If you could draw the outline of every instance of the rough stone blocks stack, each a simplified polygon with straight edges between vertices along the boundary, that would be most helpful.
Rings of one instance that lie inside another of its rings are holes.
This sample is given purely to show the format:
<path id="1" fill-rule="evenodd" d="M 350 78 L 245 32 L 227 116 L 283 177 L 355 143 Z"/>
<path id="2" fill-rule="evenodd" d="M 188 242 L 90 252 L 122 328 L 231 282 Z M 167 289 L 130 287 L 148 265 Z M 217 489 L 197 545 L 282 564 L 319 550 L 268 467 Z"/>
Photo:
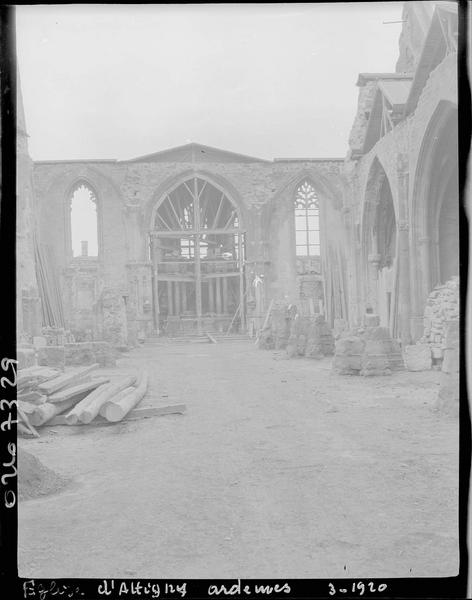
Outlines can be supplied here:
<path id="1" fill-rule="evenodd" d="M 404 352 L 404 359 L 405 367 L 410 371 L 424 371 L 431 370 L 432 366 L 432 359 L 430 346 L 427 344 L 417 344 L 415 345 L 410 345 L 405 347 Z"/>
<path id="2" fill-rule="evenodd" d="M 353 331 L 338 339 L 335 346 L 335 354 L 333 362 L 333 370 L 340 374 L 359 374 L 363 376 L 388 375 L 394 370 L 400 370 L 404 368 L 403 361 L 398 343 L 391 338 L 388 329 L 381 327 L 370 327 L 365 329 Z"/>
<path id="3" fill-rule="evenodd" d="M 374 327 L 366 329 L 363 335 L 366 344 L 362 360 L 362 364 L 361 375 L 369 376 L 372 375 L 385 375 L 389 374 L 394 370 L 400 370 L 404 368 L 403 360 L 401 354 L 400 348 L 397 342 L 391 338 L 389 330 L 383 327 Z"/>
<path id="4" fill-rule="evenodd" d="M 361 368 L 362 355 L 364 351 L 365 343 L 359 336 L 353 335 L 348 335 L 337 340 L 335 344 L 335 353 L 332 365 L 333 370 L 339 374 L 346 374 L 359 375 Z"/>

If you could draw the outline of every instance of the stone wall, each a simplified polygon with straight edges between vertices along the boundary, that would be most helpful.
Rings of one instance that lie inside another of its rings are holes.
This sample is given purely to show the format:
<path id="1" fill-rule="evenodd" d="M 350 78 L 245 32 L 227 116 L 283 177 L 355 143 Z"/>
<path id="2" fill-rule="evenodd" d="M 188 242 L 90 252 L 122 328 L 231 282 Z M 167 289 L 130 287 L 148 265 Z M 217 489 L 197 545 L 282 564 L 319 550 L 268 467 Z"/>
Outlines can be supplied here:
<path id="1" fill-rule="evenodd" d="M 37 162 L 34 167 L 34 179 L 39 201 L 39 218 L 41 239 L 52 247 L 57 259 L 68 324 L 76 330 L 79 322 L 83 329 L 95 328 L 94 340 L 100 335 L 116 344 L 131 343 L 150 334 L 153 329 L 151 270 L 148 251 L 151 214 L 156 202 L 175 185 L 189 177 L 199 176 L 219 185 L 238 207 L 246 236 L 247 282 L 250 286 L 255 275 L 262 276 L 264 305 L 258 308 L 260 320 L 272 298 L 298 303 L 300 288 L 297 281 L 294 234 L 293 201 L 296 186 L 307 176 L 313 181 L 319 195 L 321 217 L 328 221 L 342 206 L 343 185 L 341 171 L 342 161 L 328 160 L 229 162 L 166 162 L 144 159 L 144 161 L 117 161 Z M 70 192 L 79 181 L 86 182 L 96 193 L 99 236 L 99 253 L 93 265 L 72 257 L 70 226 Z M 115 298 L 122 298 L 111 310 L 112 315 L 126 314 L 126 331 L 117 332 L 117 317 L 103 314 L 104 306 L 102 294 L 104 289 L 112 289 Z M 314 300 L 319 298 L 321 292 L 317 288 Z M 322 240 L 322 253 L 327 242 Z"/>

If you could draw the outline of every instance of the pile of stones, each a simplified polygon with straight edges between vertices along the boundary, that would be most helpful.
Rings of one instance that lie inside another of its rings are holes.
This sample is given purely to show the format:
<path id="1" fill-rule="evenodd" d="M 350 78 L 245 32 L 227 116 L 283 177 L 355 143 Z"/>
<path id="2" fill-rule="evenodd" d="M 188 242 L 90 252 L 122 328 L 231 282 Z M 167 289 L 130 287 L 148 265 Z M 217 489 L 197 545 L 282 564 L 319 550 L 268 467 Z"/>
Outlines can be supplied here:
<path id="1" fill-rule="evenodd" d="M 454 277 L 445 284 L 437 287 L 429 294 L 424 313 L 424 331 L 423 336 L 420 341 L 421 344 L 426 344 L 430 347 L 433 360 L 437 361 L 441 361 L 443 357 L 446 341 L 446 333 L 449 321 L 458 321 L 459 317 L 459 277 Z"/>
<path id="2" fill-rule="evenodd" d="M 421 371 L 433 369 L 443 371 L 443 364 L 446 372 L 450 372 L 451 355 L 456 355 L 456 350 L 453 350 L 455 335 L 459 325 L 459 277 L 454 277 L 445 284 L 436 287 L 431 293 L 428 298 L 424 312 L 424 330 L 422 338 L 415 344 L 404 348 L 404 358 L 407 369 L 411 371 Z"/>
<path id="3" fill-rule="evenodd" d="M 309 317 L 302 317 L 298 315 L 292 321 L 290 331 L 290 335 L 288 340 L 286 349 L 289 357 L 304 356 L 309 358 L 320 359 L 326 356 L 334 355 L 334 339 L 331 330 L 322 315 L 317 315 Z"/>
<path id="4" fill-rule="evenodd" d="M 400 347 L 397 341 L 392 338 L 388 329 L 379 326 L 379 316 L 371 314 L 365 314 L 363 327 L 341 333 L 335 343 L 335 352 L 332 367 L 334 372 L 338 374 L 367 376 L 388 375 L 395 371 L 404 369 L 404 365 Z"/>
<path id="5" fill-rule="evenodd" d="M 262 349 L 285 349 L 289 357 L 303 356 L 317 359 L 334 354 L 334 339 L 330 328 L 322 315 L 318 314 L 311 316 L 303 316 L 298 313 L 297 307 L 293 305 L 279 304 L 274 303 L 267 326 L 260 332 L 258 340 L 258 347 Z"/>

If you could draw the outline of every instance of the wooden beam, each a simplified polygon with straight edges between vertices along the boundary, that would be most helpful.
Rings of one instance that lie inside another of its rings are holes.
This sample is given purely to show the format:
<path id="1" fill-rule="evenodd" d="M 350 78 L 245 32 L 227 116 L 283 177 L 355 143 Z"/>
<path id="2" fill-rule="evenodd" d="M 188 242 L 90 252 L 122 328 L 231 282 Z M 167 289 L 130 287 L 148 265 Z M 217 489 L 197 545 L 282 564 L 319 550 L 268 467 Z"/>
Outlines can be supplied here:
<path id="1" fill-rule="evenodd" d="M 206 337 L 207 336 L 211 343 L 215 344 L 217 343 L 216 339 L 210 334 L 211 333 L 205 332 Z"/>
<path id="2" fill-rule="evenodd" d="M 200 209 L 197 185 L 197 178 L 195 177 L 193 181 L 194 187 L 194 221 L 196 233 L 195 238 L 195 281 L 196 303 L 197 325 L 198 334 L 202 332 L 202 324 L 201 320 L 202 314 L 202 300 L 201 277 L 200 237 Z"/>
<path id="3" fill-rule="evenodd" d="M 167 287 L 168 307 L 168 315 L 171 316 L 173 315 L 173 304 L 172 285 L 171 280 L 167 280 Z"/>
<path id="4" fill-rule="evenodd" d="M 174 283 L 174 288 L 175 308 L 175 314 L 180 316 L 181 312 L 180 291 L 180 282 L 176 281 Z"/>
<path id="5" fill-rule="evenodd" d="M 202 279 L 206 280 L 207 279 L 213 279 L 231 277 L 237 277 L 241 276 L 239 271 L 234 271 L 236 272 L 213 273 L 209 273 L 202 275 Z"/>
<path id="6" fill-rule="evenodd" d="M 77 382 L 76 381 L 100 366 L 97 362 L 96 364 L 74 370 L 74 371 L 55 378 L 51 380 L 38 385 L 38 390 L 49 395 L 70 384 Z"/>
<path id="7" fill-rule="evenodd" d="M 70 399 L 80 394 L 91 391 L 109 382 L 109 378 L 102 377 L 96 379 L 73 386 L 59 391 L 53 394 L 48 397 L 48 402 L 53 403 L 60 403 Z"/>
<path id="8" fill-rule="evenodd" d="M 213 282 L 210 278 L 208 281 L 208 296 L 209 312 L 211 313 L 215 312 L 214 286 Z M 204 278 L 207 279 L 207 277 Z"/>
<path id="9" fill-rule="evenodd" d="M 155 231 L 151 231 L 150 235 L 158 237 L 167 238 L 176 238 L 189 237 L 195 235 L 198 231 L 195 229 L 181 229 L 183 230 Z M 245 233 L 245 231 L 239 228 L 233 228 L 223 229 L 219 228 L 215 229 L 207 229 L 205 228 L 201 230 L 201 234 L 210 235 L 225 235 L 241 233 Z"/>
<path id="10" fill-rule="evenodd" d="M 216 311 L 218 315 L 222 314 L 222 307 L 221 292 L 220 279 L 222 278 L 215 278 L 216 296 Z"/>
<path id="11" fill-rule="evenodd" d="M 175 405 L 171 405 L 152 407 L 145 407 L 131 410 L 122 421 L 138 420 L 144 418 L 148 418 L 156 416 L 162 416 L 168 414 L 184 414 L 186 411 L 186 404 L 177 404 Z M 47 426 L 61 426 L 70 425 L 65 418 L 66 415 L 58 415 L 47 423 Z M 113 425 L 104 418 L 98 415 L 89 425 Z M 83 426 L 86 424 L 80 423 L 75 423 L 72 425 L 78 425 Z"/>
<path id="12" fill-rule="evenodd" d="M 227 277 L 224 277 L 222 281 L 223 293 L 223 312 L 225 315 L 228 311 L 228 281 Z"/>
<path id="13" fill-rule="evenodd" d="M 239 272 L 240 276 L 239 283 L 240 307 L 240 334 L 245 330 L 245 320 L 244 301 L 245 297 L 244 288 L 244 260 L 243 253 L 242 234 L 238 234 L 237 238 L 238 248 Z"/>

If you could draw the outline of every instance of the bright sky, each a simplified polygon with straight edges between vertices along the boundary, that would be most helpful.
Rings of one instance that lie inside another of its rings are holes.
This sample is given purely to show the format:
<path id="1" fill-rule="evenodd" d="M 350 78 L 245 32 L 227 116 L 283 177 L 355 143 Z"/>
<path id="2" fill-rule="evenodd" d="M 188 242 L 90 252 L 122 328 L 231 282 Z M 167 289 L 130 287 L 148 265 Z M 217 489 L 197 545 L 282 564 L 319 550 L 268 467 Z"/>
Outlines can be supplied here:
<path id="1" fill-rule="evenodd" d="M 358 89 L 355 84 L 359 72 L 394 71 L 398 53 L 398 40 L 402 24 L 381 24 L 401 19 L 402 2 L 352 3 L 193 5 L 45 5 L 17 7 L 17 36 L 18 56 L 30 150 L 33 159 L 131 158 L 193 141 L 263 158 L 286 157 L 345 157 L 347 141 L 356 110 Z"/>

